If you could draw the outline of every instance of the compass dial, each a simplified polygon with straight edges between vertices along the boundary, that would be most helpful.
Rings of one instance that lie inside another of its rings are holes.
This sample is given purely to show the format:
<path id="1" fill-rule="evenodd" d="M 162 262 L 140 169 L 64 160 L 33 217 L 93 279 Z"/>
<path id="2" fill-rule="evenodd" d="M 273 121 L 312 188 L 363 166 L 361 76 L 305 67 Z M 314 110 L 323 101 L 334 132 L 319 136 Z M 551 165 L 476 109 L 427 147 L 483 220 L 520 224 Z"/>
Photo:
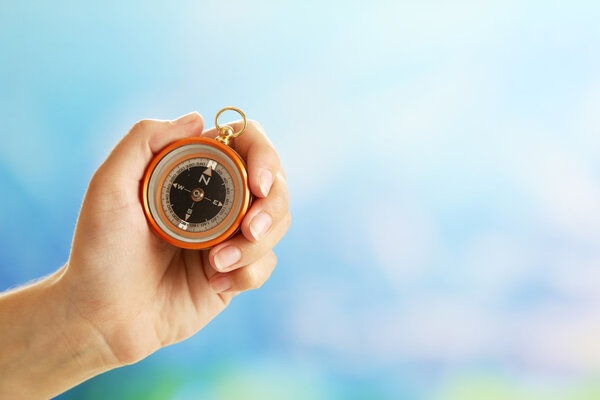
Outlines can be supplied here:
<path id="1" fill-rule="evenodd" d="M 237 230 L 250 202 L 250 193 L 247 180 L 247 174 L 242 160 L 232 149 L 212 139 L 202 138 L 193 138 L 176 142 L 166 148 L 154 159 L 145 175 L 143 189 L 144 209 L 153 229 L 166 240 L 180 247 L 200 249 L 210 247 L 228 238 Z"/>
<path id="2" fill-rule="evenodd" d="M 190 232 L 204 232 L 216 227 L 225 219 L 230 212 L 233 204 L 233 195 L 235 188 L 233 179 L 225 167 L 214 160 L 206 157 L 198 157 L 183 161 L 168 173 L 161 189 L 161 203 L 167 217 L 172 224 Z"/>

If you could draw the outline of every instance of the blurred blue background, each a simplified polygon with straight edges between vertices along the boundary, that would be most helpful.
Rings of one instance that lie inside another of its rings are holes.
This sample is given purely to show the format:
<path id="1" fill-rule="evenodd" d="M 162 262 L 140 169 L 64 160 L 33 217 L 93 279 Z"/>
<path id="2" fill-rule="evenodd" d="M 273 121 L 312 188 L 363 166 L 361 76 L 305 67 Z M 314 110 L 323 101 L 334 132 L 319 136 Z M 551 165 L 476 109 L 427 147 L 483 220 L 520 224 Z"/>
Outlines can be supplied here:
<path id="1" fill-rule="evenodd" d="M 589 1 L 504 1 L 237 2 L 207 1 L 1 2 L 0 7 L 0 188 L 0 289 L 13 287 L 50 272 L 66 262 L 78 211 L 90 176 L 136 119 L 173 118 L 196 109 L 206 117 L 208 127 L 219 108 L 233 104 L 263 124 L 279 151 L 289 179 L 293 225 L 276 250 L 280 265 L 262 289 L 236 297 L 230 308 L 192 339 L 163 349 L 142 362 L 101 375 L 62 395 L 61 399 L 319 399 L 342 398 L 387 399 L 600 399 L 600 3 Z"/>

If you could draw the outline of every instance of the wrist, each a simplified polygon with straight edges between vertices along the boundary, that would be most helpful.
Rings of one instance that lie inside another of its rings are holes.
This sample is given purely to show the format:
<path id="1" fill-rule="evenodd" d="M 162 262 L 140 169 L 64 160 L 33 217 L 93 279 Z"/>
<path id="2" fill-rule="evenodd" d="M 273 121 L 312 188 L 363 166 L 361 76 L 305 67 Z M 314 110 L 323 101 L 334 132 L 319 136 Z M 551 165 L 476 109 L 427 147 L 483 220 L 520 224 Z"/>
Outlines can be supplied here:
<path id="1" fill-rule="evenodd" d="M 70 356 L 87 370 L 94 375 L 122 366 L 103 336 L 93 322 L 81 313 L 76 302 L 70 295 L 69 284 L 64 273 L 60 273 L 55 279 L 48 281 L 45 289 L 46 293 L 45 297 L 53 301 L 46 307 L 49 313 L 53 315 L 56 322 L 53 328 L 65 351 L 69 352 Z"/>
<path id="2" fill-rule="evenodd" d="M 0 397 L 17 398 L 50 398 L 76 385 L 81 382 L 118 365 L 110 355 L 109 351 L 89 324 L 74 314 L 61 282 L 63 268 L 54 274 L 33 284 L 0 296 L 0 325 L 11 328 L 0 332 L 0 339 L 5 350 L 0 356 Z"/>

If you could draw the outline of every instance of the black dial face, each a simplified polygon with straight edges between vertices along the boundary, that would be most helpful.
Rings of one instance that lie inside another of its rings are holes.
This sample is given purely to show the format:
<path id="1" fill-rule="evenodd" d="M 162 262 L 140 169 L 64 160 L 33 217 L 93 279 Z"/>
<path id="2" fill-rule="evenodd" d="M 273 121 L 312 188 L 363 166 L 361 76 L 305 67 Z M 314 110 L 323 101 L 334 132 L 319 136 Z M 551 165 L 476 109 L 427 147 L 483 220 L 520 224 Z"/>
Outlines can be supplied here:
<path id="1" fill-rule="evenodd" d="M 207 221 L 215 217 L 220 210 L 225 199 L 226 193 L 222 178 L 218 174 L 211 171 L 211 175 L 206 175 L 205 171 L 210 170 L 202 166 L 196 166 L 187 169 L 180 173 L 175 179 L 170 189 L 170 198 L 172 209 L 179 218 L 190 223 L 198 223 Z"/>
<path id="2" fill-rule="evenodd" d="M 231 176 L 225 167 L 214 160 L 204 157 L 194 157 L 181 162 L 169 171 L 162 186 L 161 201 L 165 214 L 171 223 L 181 229 L 190 232 L 205 232 L 218 226 L 227 216 L 231 210 L 233 201 L 234 184 Z"/>

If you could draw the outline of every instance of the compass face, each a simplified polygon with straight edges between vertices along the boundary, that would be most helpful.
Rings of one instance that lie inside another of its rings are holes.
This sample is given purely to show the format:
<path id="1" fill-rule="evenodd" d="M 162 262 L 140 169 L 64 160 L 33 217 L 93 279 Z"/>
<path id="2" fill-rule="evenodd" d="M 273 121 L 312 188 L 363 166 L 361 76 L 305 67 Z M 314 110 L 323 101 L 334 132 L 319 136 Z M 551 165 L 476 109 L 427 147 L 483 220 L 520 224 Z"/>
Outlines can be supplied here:
<path id="1" fill-rule="evenodd" d="M 144 182 L 145 210 L 152 227 L 164 238 L 175 245 L 188 248 L 208 248 L 226 239 L 237 230 L 248 207 L 250 199 L 246 171 L 240 157 L 230 148 L 212 139 L 196 138 L 175 142 L 155 158 L 149 168 Z"/>
<path id="2" fill-rule="evenodd" d="M 161 204 L 169 221 L 180 228 L 192 232 L 204 232 L 216 227 L 223 222 L 232 209 L 235 186 L 232 177 L 225 167 L 214 160 L 206 157 L 195 157 L 183 161 L 168 173 L 161 189 Z"/>

